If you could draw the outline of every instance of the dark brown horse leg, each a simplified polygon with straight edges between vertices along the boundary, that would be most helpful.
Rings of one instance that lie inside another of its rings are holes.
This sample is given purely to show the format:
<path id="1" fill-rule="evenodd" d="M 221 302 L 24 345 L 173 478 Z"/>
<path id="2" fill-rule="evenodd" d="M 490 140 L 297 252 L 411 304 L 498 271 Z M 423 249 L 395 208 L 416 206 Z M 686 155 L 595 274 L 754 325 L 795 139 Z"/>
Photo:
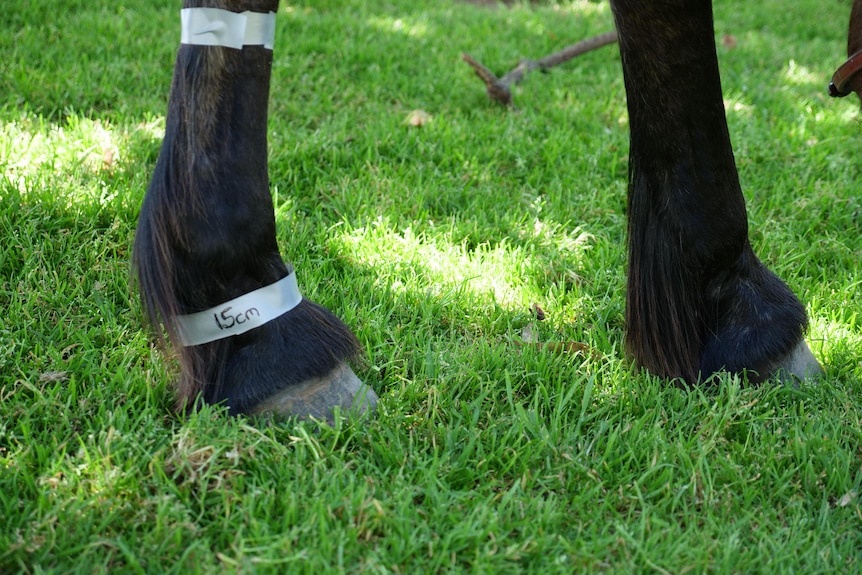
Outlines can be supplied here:
<path id="1" fill-rule="evenodd" d="M 346 362 L 361 351 L 359 344 L 348 328 L 330 312 L 285 288 L 293 303 L 277 309 L 272 319 L 248 331 L 225 337 L 236 325 L 259 319 L 265 302 L 259 288 L 288 285 L 294 271 L 283 263 L 276 241 L 274 213 L 267 172 L 267 108 L 273 47 L 246 40 L 244 45 L 242 29 L 235 27 L 237 14 L 250 10 L 258 28 L 273 25 L 278 0 L 185 0 L 184 8 L 217 7 L 223 21 L 198 26 L 191 41 L 185 35 L 177 56 L 162 149 L 140 213 L 133 258 L 143 306 L 152 325 L 163 327 L 179 355 L 182 370 L 178 386 L 179 409 L 185 409 L 200 401 L 226 404 L 231 413 L 267 413 L 332 419 L 335 408 L 363 411 L 375 408 L 377 396 L 356 377 Z M 199 313 L 202 330 L 228 330 L 209 339 L 209 333 L 190 338 L 188 316 Z M 207 37 L 239 29 L 240 45 L 227 47 L 223 38 L 207 46 Z M 249 294 L 242 305 L 231 300 Z"/>
<path id="2" fill-rule="evenodd" d="M 848 58 L 835 72 L 828 87 L 829 95 L 835 97 L 844 97 L 855 91 L 862 100 L 862 0 L 855 0 L 851 12 L 848 36 Z"/>
<path id="3" fill-rule="evenodd" d="M 787 379 L 806 378 L 822 371 L 802 337 L 808 325 L 804 308 L 788 287 L 759 261 L 749 245 L 746 213 L 727 128 L 715 49 L 711 0 L 612 0 L 612 4 L 619 36 L 631 130 L 629 170 L 629 264 L 626 314 L 628 350 L 636 362 L 658 375 L 697 383 L 716 371 L 747 372 L 751 381 L 759 381 L 775 374 Z"/>
<path id="4" fill-rule="evenodd" d="M 848 37 L 848 57 L 855 54 L 862 53 L 862 0 L 855 0 L 851 12 Z M 849 82 L 849 86 L 857 95 L 862 102 L 862 70 L 853 75 Z"/>

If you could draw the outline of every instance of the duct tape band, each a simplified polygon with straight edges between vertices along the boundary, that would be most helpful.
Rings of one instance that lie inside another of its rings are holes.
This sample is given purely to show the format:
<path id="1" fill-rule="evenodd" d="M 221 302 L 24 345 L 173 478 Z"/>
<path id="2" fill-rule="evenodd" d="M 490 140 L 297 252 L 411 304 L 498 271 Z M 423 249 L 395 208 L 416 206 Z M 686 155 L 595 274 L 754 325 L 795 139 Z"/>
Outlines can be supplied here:
<path id="1" fill-rule="evenodd" d="M 207 343 L 247 332 L 275 319 L 296 307 L 303 300 L 297 284 L 295 271 L 274 283 L 241 296 L 204 311 L 176 317 L 175 323 L 182 345 L 186 347 Z"/>
<path id="2" fill-rule="evenodd" d="M 261 13 L 249 11 L 238 13 L 216 8 L 187 8 L 181 10 L 181 44 L 228 47 L 241 50 L 244 45 L 260 45 L 272 51 L 274 45 L 276 13 Z"/>

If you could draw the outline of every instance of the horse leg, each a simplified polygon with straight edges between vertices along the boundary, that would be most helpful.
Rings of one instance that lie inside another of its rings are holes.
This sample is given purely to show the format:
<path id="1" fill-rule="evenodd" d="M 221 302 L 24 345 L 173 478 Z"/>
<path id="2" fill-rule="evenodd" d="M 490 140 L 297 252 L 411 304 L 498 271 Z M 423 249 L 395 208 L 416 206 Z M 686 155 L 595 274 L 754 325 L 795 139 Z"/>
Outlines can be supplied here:
<path id="1" fill-rule="evenodd" d="M 177 54 L 162 148 L 140 213 L 134 248 L 133 262 L 143 307 L 152 326 L 162 327 L 179 356 L 178 408 L 192 407 L 197 401 L 226 404 L 231 414 L 267 413 L 332 419 L 334 409 L 373 410 L 378 396 L 358 379 L 346 362 L 361 352 L 359 343 L 349 329 L 329 311 L 297 294 L 293 269 L 283 262 L 276 242 L 274 213 L 267 172 L 267 112 L 275 16 L 279 0 L 184 0 L 184 12 L 183 41 Z"/>
<path id="2" fill-rule="evenodd" d="M 635 361 L 659 376 L 695 382 L 719 370 L 747 373 L 755 383 L 775 374 L 788 379 L 806 378 L 822 371 L 802 337 L 808 325 L 804 307 L 785 284 L 759 261 L 749 244 L 747 217 L 726 123 L 715 46 L 710 0 L 611 0 L 618 32 L 630 120 L 628 278 L 626 314 L 626 344 Z"/>
<path id="3" fill-rule="evenodd" d="M 851 12 L 848 37 L 848 56 L 852 56 L 855 54 L 862 54 L 862 0 L 855 0 Z M 849 82 L 849 87 L 857 94 L 862 102 L 862 70 L 855 73 Z"/>

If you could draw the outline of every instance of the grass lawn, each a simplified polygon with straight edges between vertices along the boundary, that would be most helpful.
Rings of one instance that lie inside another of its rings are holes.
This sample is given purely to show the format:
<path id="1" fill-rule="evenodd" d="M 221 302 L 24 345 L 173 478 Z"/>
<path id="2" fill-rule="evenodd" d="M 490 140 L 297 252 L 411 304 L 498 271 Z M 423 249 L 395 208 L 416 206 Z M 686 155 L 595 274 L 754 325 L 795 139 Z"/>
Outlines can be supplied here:
<path id="1" fill-rule="evenodd" d="M 309 423 L 266 424 L 208 408 L 182 419 L 172 413 L 174 364 L 152 346 L 127 277 L 138 208 L 158 153 L 179 30 L 179 0 L 5 0 L 0 15 L 0 323 L 0 573 L 634 573 L 862 573 L 862 171 L 859 102 L 826 97 L 828 78 L 844 59 L 850 0 L 718 0 L 716 35 L 731 134 L 748 205 L 752 242 L 760 257 L 799 294 L 812 318 L 808 341 L 828 373 L 818 385 L 752 387 L 724 373 L 700 389 L 679 390 L 634 368 L 622 353 L 628 123 L 618 50 L 612 45 L 527 80 L 515 90 L 516 111 L 493 105 L 460 54 L 466 51 L 500 75 L 524 57 L 536 58 L 613 26 L 608 3 L 583 0 L 492 8 L 443 0 L 283 2 L 278 17 L 270 113 L 270 170 L 281 249 L 295 263 L 304 294 L 335 311 L 356 331 L 368 355 L 356 371 L 382 397 L 376 417 L 320 429 Z M 418 109 L 431 118 L 418 128 L 407 120 Z"/>

